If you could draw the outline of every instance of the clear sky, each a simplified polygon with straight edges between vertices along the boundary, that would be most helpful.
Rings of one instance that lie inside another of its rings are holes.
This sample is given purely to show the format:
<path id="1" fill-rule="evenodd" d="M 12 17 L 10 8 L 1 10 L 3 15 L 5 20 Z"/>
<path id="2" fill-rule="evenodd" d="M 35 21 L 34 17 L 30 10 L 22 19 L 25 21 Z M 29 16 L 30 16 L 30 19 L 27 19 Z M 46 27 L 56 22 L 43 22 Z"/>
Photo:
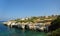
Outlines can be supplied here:
<path id="1" fill-rule="evenodd" d="M 11 17 L 16 18 L 17 18 L 29 16 L 45 16 L 55 14 L 60 14 L 60 0 L 0 0 L 0 18 L 13 18 Z"/>

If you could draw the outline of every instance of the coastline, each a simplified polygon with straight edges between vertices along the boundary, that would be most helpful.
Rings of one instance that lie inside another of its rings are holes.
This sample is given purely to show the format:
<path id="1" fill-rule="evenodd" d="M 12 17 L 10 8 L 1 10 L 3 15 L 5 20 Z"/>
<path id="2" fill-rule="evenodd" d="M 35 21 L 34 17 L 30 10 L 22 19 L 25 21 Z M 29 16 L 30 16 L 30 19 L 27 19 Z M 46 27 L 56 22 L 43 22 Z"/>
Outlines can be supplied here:
<path id="1" fill-rule="evenodd" d="M 48 32 L 48 25 L 49 27 L 51 23 L 54 19 L 52 18 L 55 18 L 56 20 L 57 16 L 43 16 L 41 17 L 34 17 L 21 19 L 10 20 L 6 22 L 3 22 L 3 24 L 7 26 L 13 28 L 11 27 L 18 28 L 24 30 L 28 29 L 32 30 L 36 30 L 46 32 Z M 43 18 L 45 19 L 42 19 Z"/>

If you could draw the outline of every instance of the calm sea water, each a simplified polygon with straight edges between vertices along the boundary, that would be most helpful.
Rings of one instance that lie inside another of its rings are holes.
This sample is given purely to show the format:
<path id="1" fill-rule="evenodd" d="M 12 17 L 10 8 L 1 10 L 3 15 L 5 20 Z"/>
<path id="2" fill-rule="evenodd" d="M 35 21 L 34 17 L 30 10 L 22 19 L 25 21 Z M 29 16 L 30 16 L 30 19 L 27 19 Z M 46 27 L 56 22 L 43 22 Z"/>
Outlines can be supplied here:
<path id="1" fill-rule="evenodd" d="M 43 32 L 40 32 L 28 30 L 22 30 L 14 28 L 10 28 L 6 26 L 4 26 L 0 21 L 0 36 L 45 36 L 47 34 Z"/>

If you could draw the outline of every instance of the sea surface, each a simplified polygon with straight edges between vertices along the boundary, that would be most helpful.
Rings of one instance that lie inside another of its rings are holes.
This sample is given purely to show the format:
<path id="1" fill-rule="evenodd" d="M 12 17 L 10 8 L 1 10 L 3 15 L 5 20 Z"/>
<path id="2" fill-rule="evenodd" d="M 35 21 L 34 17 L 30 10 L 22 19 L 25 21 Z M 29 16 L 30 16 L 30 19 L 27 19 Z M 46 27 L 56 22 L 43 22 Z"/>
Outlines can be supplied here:
<path id="1" fill-rule="evenodd" d="M 0 22 L 0 36 L 46 36 L 46 33 L 42 32 L 35 31 L 27 30 L 23 30 L 15 28 L 10 28 L 2 24 L 4 23 Z"/>

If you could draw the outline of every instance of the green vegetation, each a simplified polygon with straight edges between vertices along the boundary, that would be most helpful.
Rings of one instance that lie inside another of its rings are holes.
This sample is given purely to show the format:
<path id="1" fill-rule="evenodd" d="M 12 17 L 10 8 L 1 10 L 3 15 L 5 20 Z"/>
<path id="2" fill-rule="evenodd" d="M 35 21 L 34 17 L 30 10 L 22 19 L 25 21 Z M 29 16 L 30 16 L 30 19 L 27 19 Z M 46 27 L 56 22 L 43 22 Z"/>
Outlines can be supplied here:
<path id="1" fill-rule="evenodd" d="M 26 22 L 31 23 L 29 22 L 35 23 L 39 22 L 43 20 L 44 22 L 44 19 L 50 19 L 55 20 L 52 18 L 57 18 L 54 16 L 48 16 L 48 18 L 45 17 L 47 16 L 37 16 L 39 17 L 34 16 L 26 19 L 25 17 L 24 20 L 18 19 L 15 20 L 17 24 L 18 22 L 23 23 L 21 22 L 28 23 Z"/>
<path id="2" fill-rule="evenodd" d="M 55 18 L 54 22 L 53 20 L 50 27 L 49 25 L 49 31 L 55 30 L 59 28 L 60 28 L 60 16 L 58 16 L 56 20 Z"/>
<path id="3" fill-rule="evenodd" d="M 48 33 L 47 36 L 60 36 L 60 28 L 58 29 L 57 29 L 54 31 Z"/>
<path id="4" fill-rule="evenodd" d="M 31 23 L 29 22 L 35 23 L 35 20 L 40 18 L 38 17 L 32 17 L 24 20 L 18 19 L 15 20 L 17 24 L 19 21 L 20 23 L 24 22 L 24 23 L 28 22 Z"/>
<path id="5" fill-rule="evenodd" d="M 49 31 L 51 31 L 46 35 L 49 36 L 60 36 L 60 14 L 57 18 L 57 19 L 54 20 L 49 27 Z"/>

